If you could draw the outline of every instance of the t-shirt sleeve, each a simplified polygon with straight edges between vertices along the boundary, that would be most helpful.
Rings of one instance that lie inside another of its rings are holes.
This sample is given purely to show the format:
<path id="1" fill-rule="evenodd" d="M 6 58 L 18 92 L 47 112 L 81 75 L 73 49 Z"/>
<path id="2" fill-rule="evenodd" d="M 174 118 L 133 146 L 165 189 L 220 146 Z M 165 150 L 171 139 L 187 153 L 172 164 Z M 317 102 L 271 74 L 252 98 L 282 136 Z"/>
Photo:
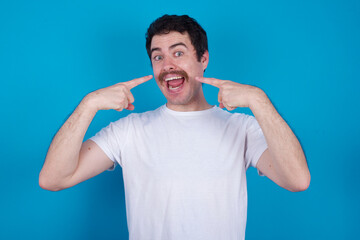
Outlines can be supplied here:
<path id="1" fill-rule="evenodd" d="M 129 120 L 128 117 L 119 120 L 111 123 L 106 127 L 101 130 L 94 136 L 89 139 L 94 141 L 114 163 L 113 167 L 108 170 L 113 170 L 117 164 L 123 167 L 122 158 L 122 154 L 126 140 L 127 136 Z"/>
<path id="2" fill-rule="evenodd" d="M 259 159 L 263 153 L 268 147 L 262 130 L 254 116 L 249 116 L 248 122 L 247 123 L 246 132 L 245 147 L 246 145 L 245 153 L 245 157 L 246 169 L 250 166 L 256 167 L 256 165 Z M 259 171 L 258 171 L 259 175 L 264 175 Z"/>

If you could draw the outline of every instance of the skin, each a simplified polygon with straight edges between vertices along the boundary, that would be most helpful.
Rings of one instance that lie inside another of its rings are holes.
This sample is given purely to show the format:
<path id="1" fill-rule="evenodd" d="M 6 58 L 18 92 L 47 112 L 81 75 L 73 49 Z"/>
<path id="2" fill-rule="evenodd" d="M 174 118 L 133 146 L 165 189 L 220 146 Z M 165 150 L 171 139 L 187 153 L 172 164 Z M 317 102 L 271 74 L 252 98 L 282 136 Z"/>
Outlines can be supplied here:
<path id="1" fill-rule="evenodd" d="M 197 61 L 196 52 L 187 33 L 182 34 L 178 32 L 171 32 L 171 33 L 160 35 L 155 35 L 152 40 L 150 49 L 152 50 L 151 60 L 154 74 L 157 84 L 167 100 L 167 107 L 176 111 L 196 111 L 211 108 L 211 106 L 205 99 L 202 88 L 201 83 L 195 80 L 195 77 L 199 76 L 203 76 L 203 73 L 208 64 L 209 56 L 208 52 L 204 53 L 200 61 Z M 177 70 L 182 70 L 186 72 L 189 78 L 184 83 L 182 90 L 176 93 L 169 92 L 165 82 L 159 80 L 159 73 L 175 71 Z"/>
<path id="2" fill-rule="evenodd" d="M 213 86 L 219 88 L 218 99 L 220 107 L 224 107 L 228 110 L 231 111 L 238 107 L 246 107 L 250 108 L 258 122 L 263 132 L 268 145 L 268 149 L 264 151 L 257 164 L 257 169 L 277 184 L 282 187 L 292 192 L 303 191 L 307 189 L 310 183 L 310 174 L 304 153 L 298 140 L 288 125 L 278 113 L 265 93 L 259 88 L 234 82 L 212 78 L 197 77 L 196 80 Z"/>
<path id="3" fill-rule="evenodd" d="M 187 33 L 170 32 L 162 35 L 155 35 L 152 40 L 151 48 L 152 52 L 151 59 L 155 78 L 158 85 L 167 100 L 167 107 L 176 111 L 197 111 L 207 109 L 211 107 L 205 99 L 202 88 L 202 83 L 211 85 L 219 89 L 218 98 L 220 106 L 230 111 L 238 107 L 250 107 L 263 131 L 269 148 L 261 155 L 256 167 L 264 174 L 280 186 L 291 191 L 302 191 L 308 188 L 310 181 L 310 175 L 303 151 L 296 137 L 286 123 L 277 112 L 265 93 L 259 88 L 230 81 L 203 77 L 203 73 L 208 64 L 209 56 L 207 50 L 203 55 L 200 61 L 197 60 L 196 53 Z M 97 145 L 89 139 L 83 143 L 84 135 L 97 111 L 102 110 L 114 109 L 118 111 L 134 109 L 134 97 L 129 90 L 151 79 L 152 75 L 117 84 L 91 93 L 86 96 L 58 132 L 51 143 L 43 168 L 40 173 L 39 182 L 41 187 L 52 191 L 56 191 L 73 186 L 94 176 L 110 168 L 114 164 Z M 165 78 L 174 76 L 171 71 L 186 71 L 188 76 L 182 87 L 174 91 L 169 90 L 166 83 L 159 77 L 161 73 Z"/>
<path id="4" fill-rule="evenodd" d="M 83 143 L 84 136 L 89 126 L 97 111 L 112 109 L 119 111 L 126 109 L 130 110 L 134 110 L 134 98 L 130 91 L 133 88 L 151 79 L 151 75 L 125 82 L 119 83 L 109 87 L 98 90 L 87 95 L 80 103 L 55 136 L 50 146 L 42 169 L 39 176 L 39 184 L 42 188 L 53 191 L 58 191 L 75 185 L 97 175 L 111 167 L 113 163 L 101 149 L 93 141 L 88 140 Z"/>
<path id="5" fill-rule="evenodd" d="M 286 123 L 278 113 L 265 93 L 259 88 L 230 81 L 221 80 L 213 78 L 204 78 L 203 73 L 208 64 L 209 58 L 208 52 L 205 52 L 200 61 L 197 61 L 196 52 L 190 41 L 188 34 L 182 34 L 178 32 L 171 32 L 167 34 L 159 35 L 153 37 L 151 47 L 152 53 L 151 57 L 155 78 L 161 90 L 167 99 L 167 107 L 176 111 L 194 111 L 207 109 L 211 107 L 206 101 L 203 93 L 201 83 L 209 84 L 219 88 L 218 100 L 221 107 L 231 111 L 239 107 L 247 107 L 251 109 L 264 133 L 269 148 L 261 156 L 257 164 L 257 168 L 264 174 L 280 186 L 290 191 L 302 191 L 308 188 L 310 181 L 310 174 L 304 153 L 298 140 Z M 169 93 L 166 84 L 159 79 L 159 74 L 163 72 L 170 72 L 173 70 L 184 70 L 189 76 L 188 82 L 185 81 L 183 89 L 175 94 Z"/>

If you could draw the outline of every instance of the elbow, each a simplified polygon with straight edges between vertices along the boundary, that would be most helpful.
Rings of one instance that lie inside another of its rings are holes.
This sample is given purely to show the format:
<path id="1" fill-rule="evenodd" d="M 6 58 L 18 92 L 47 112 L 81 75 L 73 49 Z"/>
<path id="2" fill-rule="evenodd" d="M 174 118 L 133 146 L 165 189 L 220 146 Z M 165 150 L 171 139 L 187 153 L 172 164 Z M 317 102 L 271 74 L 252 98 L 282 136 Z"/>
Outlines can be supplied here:
<path id="1" fill-rule="evenodd" d="M 293 192 L 300 192 L 304 191 L 308 189 L 310 185 L 311 177 L 309 169 L 306 162 L 305 156 L 304 155 L 304 159 L 302 162 L 306 163 L 300 167 L 296 170 L 295 171 L 293 177 L 294 175 L 292 187 L 291 189 L 288 189 Z"/>
<path id="2" fill-rule="evenodd" d="M 308 171 L 308 173 L 301 177 L 302 178 L 297 179 L 296 183 L 293 187 L 289 189 L 292 192 L 301 192 L 307 190 L 309 187 L 311 179 L 310 173 Z"/>
<path id="3" fill-rule="evenodd" d="M 42 189 L 55 192 L 58 191 L 62 190 L 65 188 L 61 188 L 61 187 L 51 183 L 48 178 L 47 178 L 40 173 L 39 180 L 39 185 Z"/>

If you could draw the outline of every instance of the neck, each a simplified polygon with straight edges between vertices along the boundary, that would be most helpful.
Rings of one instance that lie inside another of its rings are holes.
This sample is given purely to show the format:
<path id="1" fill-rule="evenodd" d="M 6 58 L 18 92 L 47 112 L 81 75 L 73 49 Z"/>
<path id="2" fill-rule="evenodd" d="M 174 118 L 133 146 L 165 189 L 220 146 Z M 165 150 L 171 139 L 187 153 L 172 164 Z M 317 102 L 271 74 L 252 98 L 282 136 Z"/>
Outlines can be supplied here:
<path id="1" fill-rule="evenodd" d="M 176 111 L 184 112 L 195 111 L 199 111 L 209 109 L 212 107 L 206 100 L 202 91 L 202 88 L 199 95 L 195 98 L 189 101 L 188 103 L 184 104 L 175 104 L 167 102 L 166 105 L 169 109 Z"/>

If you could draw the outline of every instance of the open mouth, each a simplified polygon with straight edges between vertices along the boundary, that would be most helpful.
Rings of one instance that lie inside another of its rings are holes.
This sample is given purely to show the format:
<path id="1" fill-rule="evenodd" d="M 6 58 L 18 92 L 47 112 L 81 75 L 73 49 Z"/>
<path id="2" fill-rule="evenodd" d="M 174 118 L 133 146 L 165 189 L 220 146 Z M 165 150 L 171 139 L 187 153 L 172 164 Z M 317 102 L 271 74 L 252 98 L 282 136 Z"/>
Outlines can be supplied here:
<path id="1" fill-rule="evenodd" d="M 160 82 L 162 82 L 163 86 L 166 87 L 166 88 L 169 93 L 173 93 L 175 94 L 180 93 L 184 86 L 185 86 L 185 82 L 187 82 L 189 78 L 187 73 L 183 70 L 175 70 L 171 71 L 165 71 L 160 73 L 159 78 Z"/>
<path id="2" fill-rule="evenodd" d="M 176 77 L 171 77 L 165 78 L 166 86 L 167 84 L 168 89 L 172 91 L 179 90 L 183 85 L 185 81 L 185 78 L 181 76 L 174 76 Z"/>

